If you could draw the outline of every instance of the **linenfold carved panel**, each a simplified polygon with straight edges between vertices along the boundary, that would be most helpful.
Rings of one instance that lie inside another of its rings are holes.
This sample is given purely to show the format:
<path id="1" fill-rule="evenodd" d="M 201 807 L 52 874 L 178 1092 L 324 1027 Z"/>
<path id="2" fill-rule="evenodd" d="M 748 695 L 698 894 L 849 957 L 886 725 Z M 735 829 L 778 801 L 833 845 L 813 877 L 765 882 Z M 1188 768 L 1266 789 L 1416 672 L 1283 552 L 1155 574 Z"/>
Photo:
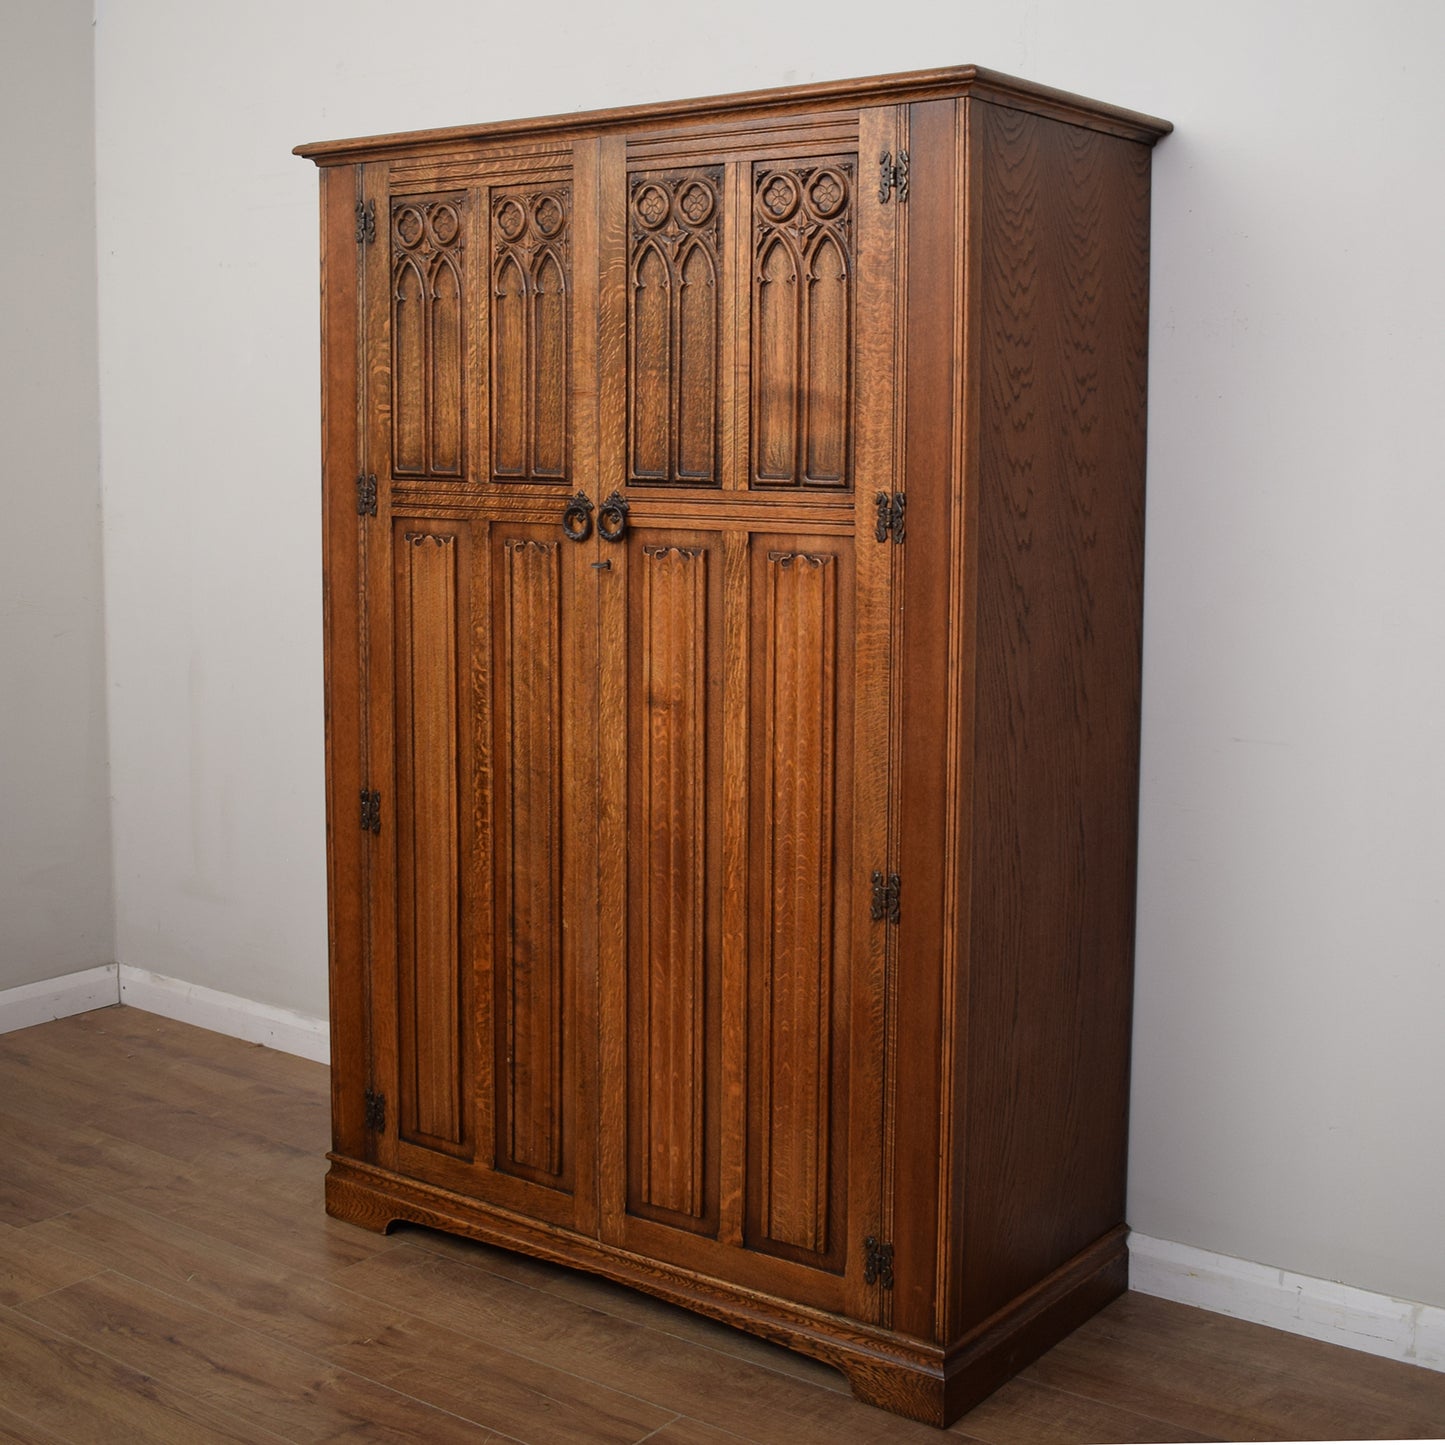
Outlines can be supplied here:
<path id="1" fill-rule="evenodd" d="M 762 789 L 763 839 L 754 904 L 763 921 L 753 998 L 760 1138 L 753 1142 L 758 1196 L 756 1226 L 765 1240 L 815 1254 L 828 1253 L 832 1117 L 832 1008 L 834 991 L 833 882 L 835 862 L 834 790 L 837 719 L 837 560 L 835 556 L 771 551 L 766 560 L 763 715 L 765 776 Z"/>
<path id="2" fill-rule="evenodd" d="M 568 186 L 534 184 L 493 189 L 491 205 L 492 252 L 491 273 L 491 473 L 493 480 L 563 482 L 567 479 L 570 381 L 571 192 Z"/>
<path id="3" fill-rule="evenodd" d="M 494 613 L 496 757 L 506 760 L 495 787 L 497 837 L 494 980 L 496 1016 L 495 1073 L 498 1083 L 498 1167 L 538 1182 L 557 1185 L 564 1171 L 564 1013 L 560 815 L 562 638 L 560 544 L 510 537 L 500 550 L 499 607 Z"/>
<path id="4" fill-rule="evenodd" d="M 798 165 L 755 164 L 753 170 L 752 403 L 752 484 L 766 486 L 846 487 L 850 484 L 852 387 L 854 157 Z"/>
<path id="5" fill-rule="evenodd" d="M 637 946 L 629 954 L 629 1085 L 633 1126 L 629 1140 L 629 1202 L 701 1222 L 707 1210 L 708 1125 L 707 1070 L 709 1044 L 706 879 L 707 551 L 697 547 L 645 546 L 641 555 L 641 657 L 636 735 L 640 748 L 637 846 L 641 851 Z"/>
<path id="6" fill-rule="evenodd" d="M 719 357 L 721 300 L 720 269 L 722 172 L 720 168 L 634 174 L 629 197 L 629 481 L 711 487 L 718 484 Z"/>
<path id="7" fill-rule="evenodd" d="M 457 535 L 451 532 L 407 531 L 396 550 L 398 917 L 397 956 L 399 992 L 400 1104 L 398 1126 L 402 1138 L 434 1148 L 458 1150 L 467 1140 L 462 1037 L 464 951 L 461 946 L 459 751 L 458 616 L 465 592 L 459 575 Z"/>
<path id="8" fill-rule="evenodd" d="M 465 240 L 463 195 L 432 199 L 409 198 L 393 202 L 391 213 L 392 265 L 392 388 L 393 469 L 396 475 L 459 479 L 465 474 L 466 340 L 463 250 Z"/>

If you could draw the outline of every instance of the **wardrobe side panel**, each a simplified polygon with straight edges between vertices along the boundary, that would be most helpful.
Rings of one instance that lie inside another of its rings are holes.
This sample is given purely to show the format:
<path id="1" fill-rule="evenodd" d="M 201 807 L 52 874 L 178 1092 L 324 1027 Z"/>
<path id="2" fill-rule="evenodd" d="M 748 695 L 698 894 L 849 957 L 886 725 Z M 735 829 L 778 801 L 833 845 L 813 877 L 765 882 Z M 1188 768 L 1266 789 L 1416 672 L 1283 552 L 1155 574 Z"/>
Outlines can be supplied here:
<path id="1" fill-rule="evenodd" d="M 965 1164 L 957 1326 L 970 1329 L 1124 1220 L 1136 845 L 1143 540 L 1150 150 L 1141 144 L 970 100 L 969 161 L 979 179 L 970 313 L 977 326 L 977 433 L 972 440 L 978 553 L 972 861 L 963 1092 Z"/>
<path id="2" fill-rule="evenodd" d="M 953 557 L 964 539 L 955 486 L 961 297 L 957 102 L 951 99 L 910 106 L 907 141 L 912 181 L 906 211 L 905 389 L 903 418 L 906 540 L 900 551 L 903 582 L 901 725 L 893 763 L 898 777 L 900 910 L 897 944 L 893 1067 L 895 1072 L 893 1237 L 895 1245 L 892 1326 L 925 1340 L 937 1337 L 939 1230 L 948 1209 L 940 1200 L 940 1166 L 949 1130 L 941 1065 L 951 1028 L 945 972 L 956 945 L 957 913 L 948 897 L 959 839 L 949 817 L 950 753 L 961 753 L 957 660 L 950 652 L 950 620 L 965 580 Z"/>

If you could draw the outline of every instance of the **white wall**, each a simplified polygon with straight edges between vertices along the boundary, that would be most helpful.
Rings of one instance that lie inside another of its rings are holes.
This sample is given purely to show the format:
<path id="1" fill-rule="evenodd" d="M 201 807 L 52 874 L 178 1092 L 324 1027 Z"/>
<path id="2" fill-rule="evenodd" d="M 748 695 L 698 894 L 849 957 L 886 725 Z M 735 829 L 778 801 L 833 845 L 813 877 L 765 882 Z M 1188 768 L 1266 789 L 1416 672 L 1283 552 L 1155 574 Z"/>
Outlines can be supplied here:
<path id="1" fill-rule="evenodd" d="M 915 0 L 841 10 L 757 0 L 689 12 L 632 0 L 565 10 L 447 0 L 406 11 L 377 0 L 252 0 L 244 5 L 100 0 L 97 75 L 103 432 L 119 959 L 313 1014 L 325 1007 L 319 560 L 315 175 L 287 152 L 295 142 L 973 60 L 1171 118 L 1179 129 L 1156 153 L 1150 499 L 1132 1223 L 1146 1234 L 1444 1306 L 1444 1051 L 1435 1038 L 1445 1014 L 1445 766 L 1438 746 L 1445 709 L 1445 503 L 1436 415 L 1445 378 L 1440 163 L 1445 8 L 1432 3 L 1312 4 Z"/>
<path id="2" fill-rule="evenodd" d="M 0 524 L 0 991 L 114 961 L 102 612 L 96 308 L 91 0 L 8 0 L 0 10 L 0 125 L 7 161 L 0 243 Z"/>

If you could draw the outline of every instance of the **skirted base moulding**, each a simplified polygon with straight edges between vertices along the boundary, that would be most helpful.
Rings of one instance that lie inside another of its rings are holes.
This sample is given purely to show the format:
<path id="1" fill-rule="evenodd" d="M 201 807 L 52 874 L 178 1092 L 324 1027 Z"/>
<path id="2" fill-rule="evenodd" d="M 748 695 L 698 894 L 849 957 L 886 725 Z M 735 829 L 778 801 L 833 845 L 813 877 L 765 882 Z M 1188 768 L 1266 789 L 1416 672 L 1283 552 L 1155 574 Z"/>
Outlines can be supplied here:
<path id="1" fill-rule="evenodd" d="M 820 1360 L 844 1373 L 857 1400 L 940 1428 L 948 1426 L 1127 1288 L 1127 1229 L 1120 1225 L 947 1348 L 725 1283 L 501 1210 L 458 1194 L 333 1154 L 326 1182 L 326 1209 L 331 1216 L 383 1234 L 399 1223 L 417 1224 L 597 1274 Z"/>

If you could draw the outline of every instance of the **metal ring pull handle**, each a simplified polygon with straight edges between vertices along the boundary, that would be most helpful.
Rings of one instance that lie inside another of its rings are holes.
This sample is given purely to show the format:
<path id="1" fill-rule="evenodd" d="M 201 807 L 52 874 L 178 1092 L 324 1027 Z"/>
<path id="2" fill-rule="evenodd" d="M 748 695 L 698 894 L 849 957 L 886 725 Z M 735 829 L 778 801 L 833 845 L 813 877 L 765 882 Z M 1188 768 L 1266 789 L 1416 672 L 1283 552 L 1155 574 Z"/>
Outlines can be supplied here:
<path id="1" fill-rule="evenodd" d="M 624 536 L 627 526 L 629 507 L 627 500 L 615 490 L 602 505 L 598 513 L 597 525 L 599 534 L 604 540 L 611 542 L 619 541 Z"/>
<path id="2" fill-rule="evenodd" d="M 591 535 L 593 524 L 591 515 L 595 507 L 585 492 L 579 491 L 565 506 L 562 513 L 561 522 L 562 531 L 568 539 L 578 542 L 584 541 Z"/>

